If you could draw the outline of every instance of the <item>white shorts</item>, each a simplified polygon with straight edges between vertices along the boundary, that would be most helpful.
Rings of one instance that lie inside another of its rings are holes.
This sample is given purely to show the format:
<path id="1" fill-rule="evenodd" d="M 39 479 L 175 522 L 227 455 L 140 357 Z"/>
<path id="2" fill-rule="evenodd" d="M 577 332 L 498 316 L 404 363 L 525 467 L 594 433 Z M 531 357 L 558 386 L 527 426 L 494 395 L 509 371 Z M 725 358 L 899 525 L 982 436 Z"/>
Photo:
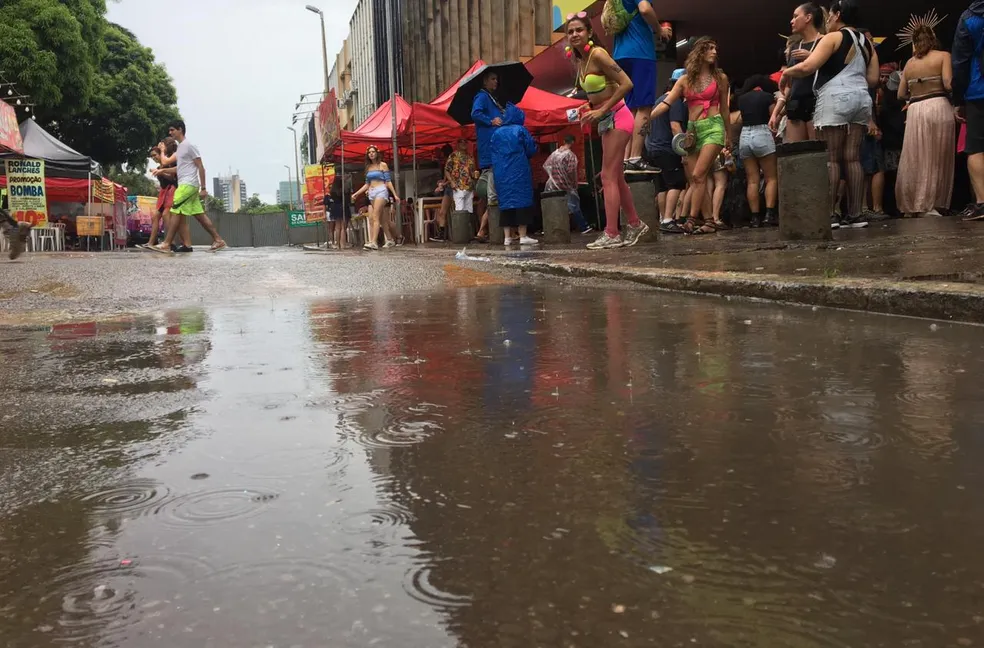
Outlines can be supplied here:
<path id="1" fill-rule="evenodd" d="M 453 194 L 454 206 L 456 211 L 463 211 L 472 212 L 474 207 L 474 193 L 469 190 L 454 190 Z"/>

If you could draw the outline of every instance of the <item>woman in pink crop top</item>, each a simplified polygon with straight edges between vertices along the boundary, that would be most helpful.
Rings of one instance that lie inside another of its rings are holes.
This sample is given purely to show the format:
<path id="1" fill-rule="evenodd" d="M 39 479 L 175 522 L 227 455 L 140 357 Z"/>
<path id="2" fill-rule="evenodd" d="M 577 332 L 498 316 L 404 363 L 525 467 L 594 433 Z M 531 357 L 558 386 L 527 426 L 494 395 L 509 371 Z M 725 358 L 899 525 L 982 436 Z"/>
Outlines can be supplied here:
<path id="1" fill-rule="evenodd" d="M 721 106 L 728 107 L 729 82 L 727 77 L 717 66 L 718 59 L 716 43 L 712 39 L 705 37 L 697 40 L 687 58 L 685 66 L 686 74 L 678 80 L 669 94 L 654 109 L 651 116 L 653 120 L 667 112 L 671 106 L 682 97 L 686 101 L 689 113 L 688 131 L 694 135 L 694 144 L 687 156 L 687 168 L 690 174 L 691 191 L 690 218 L 684 229 L 692 232 L 700 217 L 702 205 L 706 195 L 706 181 L 715 161 L 725 147 L 731 149 L 730 130 L 726 128 Z M 699 231 L 704 232 L 713 231 L 713 224 L 707 224 Z"/>

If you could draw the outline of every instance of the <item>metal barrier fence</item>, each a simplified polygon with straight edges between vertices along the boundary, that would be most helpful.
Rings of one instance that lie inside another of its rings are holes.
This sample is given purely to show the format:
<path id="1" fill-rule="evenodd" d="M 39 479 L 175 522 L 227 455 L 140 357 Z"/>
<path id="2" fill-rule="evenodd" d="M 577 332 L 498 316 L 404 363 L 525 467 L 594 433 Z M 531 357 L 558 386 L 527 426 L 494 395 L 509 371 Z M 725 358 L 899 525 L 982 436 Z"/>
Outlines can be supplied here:
<path id="1" fill-rule="evenodd" d="M 211 212 L 207 215 L 222 237 L 230 247 L 264 247 L 311 244 L 326 239 L 326 229 L 324 224 L 312 227 L 288 228 L 288 218 L 286 213 L 257 214 L 246 214 Z M 193 246 L 211 245 L 211 238 L 196 219 L 192 219 L 190 224 Z"/>

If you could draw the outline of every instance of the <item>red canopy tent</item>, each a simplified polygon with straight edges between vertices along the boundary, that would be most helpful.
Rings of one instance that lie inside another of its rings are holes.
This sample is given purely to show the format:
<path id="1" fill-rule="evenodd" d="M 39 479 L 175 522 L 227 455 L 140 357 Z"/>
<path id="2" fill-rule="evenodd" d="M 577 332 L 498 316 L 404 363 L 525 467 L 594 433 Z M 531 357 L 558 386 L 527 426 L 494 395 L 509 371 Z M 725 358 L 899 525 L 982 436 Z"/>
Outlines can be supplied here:
<path id="1" fill-rule="evenodd" d="M 387 100 L 375 111 L 354 131 L 341 131 L 342 147 L 329 152 L 330 156 L 340 161 L 343 150 L 345 162 L 357 164 L 364 162 L 368 148 L 373 145 L 385 154 L 392 154 L 392 100 Z M 405 159 L 413 154 L 414 142 L 412 137 L 410 123 L 414 109 L 398 94 L 395 98 L 397 117 L 397 140 L 401 159 Z M 421 138 L 416 142 L 417 156 L 426 158 L 436 157 L 441 147 L 450 141 L 446 134 L 441 133 L 429 138 Z"/>
<path id="2" fill-rule="evenodd" d="M 90 182 L 86 179 L 66 178 L 46 176 L 45 181 L 45 188 L 48 202 L 86 203 L 90 197 Z M 114 183 L 115 202 L 127 202 L 127 189 L 121 185 Z M 7 181 L 5 174 L 0 173 L 0 188 L 6 188 Z M 92 199 L 97 202 L 96 196 L 93 192 Z M 98 182 L 98 177 L 93 181 Z"/>

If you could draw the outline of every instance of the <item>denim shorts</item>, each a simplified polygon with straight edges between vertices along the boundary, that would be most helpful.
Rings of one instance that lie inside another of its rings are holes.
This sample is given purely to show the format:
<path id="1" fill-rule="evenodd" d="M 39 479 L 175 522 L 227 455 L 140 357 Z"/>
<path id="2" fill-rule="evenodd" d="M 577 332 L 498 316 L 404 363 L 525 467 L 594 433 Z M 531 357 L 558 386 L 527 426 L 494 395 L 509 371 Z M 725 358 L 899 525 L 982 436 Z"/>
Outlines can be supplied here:
<path id="1" fill-rule="evenodd" d="M 374 187 L 370 187 L 368 191 L 368 199 L 372 202 L 381 199 L 387 199 L 389 196 L 389 188 L 384 184 Z"/>
<path id="2" fill-rule="evenodd" d="M 772 132 L 767 125 L 754 125 L 743 127 L 740 135 L 739 146 L 739 154 L 742 159 L 763 158 L 769 155 L 775 154 L 776 148 L 775 142 Z"/>
<path id="3" fill-rule="evenodd" d="M 867 89 L 853 88 L 839 85 L 830 88 L 829 84 L 821 89 L 818 95 L 814 115 L 814 127 L 819 128 L 858 124 L 867 125 L 872 115 L 872 101 Z"/>

